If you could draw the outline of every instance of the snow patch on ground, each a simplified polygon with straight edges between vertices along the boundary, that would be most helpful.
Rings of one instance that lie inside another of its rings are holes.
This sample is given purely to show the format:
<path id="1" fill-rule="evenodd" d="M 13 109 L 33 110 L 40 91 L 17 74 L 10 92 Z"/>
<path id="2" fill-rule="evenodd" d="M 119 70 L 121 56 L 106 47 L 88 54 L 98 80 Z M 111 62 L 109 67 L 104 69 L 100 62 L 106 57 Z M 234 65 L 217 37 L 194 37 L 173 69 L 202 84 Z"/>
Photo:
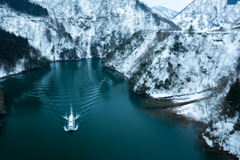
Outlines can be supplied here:
<path id="1" fill-rule="evenodd" d="M 209 140 L 209 138 L 205 136 L 203 136 L 203 137 L 208 145 L 211 147 L 213 147 L 213 144 L 211 140 Z"/>
<path id="2" fill-rule="evenodd" d="M 229 153 L 236 155 L 239 159 L 240 157 L 240 131 L 234 131 L 234 126 L 237 122 L 237 120 L 239 117 L 239 115 L 235 116 L 237 117 L 231 119 L 229 118 L 225 121 L 219 121 L 213 124 L 212 127 L 207 128 L 206 132 L 204 133 L 203 133 L 203 137 L 206 141 L 206 142 L 210 147 L 214 147 L 214 144 L 218 144 L 223 150 L 228 151 L 229 151 Z M 211 139 L 211 141 L 208 137 L 204 136 L 207 131 L 210 135 Z M 233 134 L 232 132 L 233 130 Z"/>
<path id="3" fill-rule="evenodd" d="M 209 114 L 208 113 L 208 109 L 207 109 L 204 107 L 200 107 L 193 103 L 191 104 L 185 105 L 176 109 L 175 110 L 177 114 L 182 115 L 191 119 L 193 119 L 193 120 L 207 123 L 208 121 Z"/>

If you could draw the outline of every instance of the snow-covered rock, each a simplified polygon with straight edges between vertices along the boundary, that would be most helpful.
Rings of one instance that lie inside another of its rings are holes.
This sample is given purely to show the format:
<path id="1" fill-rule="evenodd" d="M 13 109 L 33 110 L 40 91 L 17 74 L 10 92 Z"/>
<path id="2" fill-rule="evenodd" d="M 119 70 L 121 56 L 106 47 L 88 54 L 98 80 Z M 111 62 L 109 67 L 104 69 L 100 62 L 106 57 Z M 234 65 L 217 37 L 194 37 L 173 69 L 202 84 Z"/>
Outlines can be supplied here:
<path id="1" fill-rule="evenodd" d="M 180 31 L 175 33 L 173 32 L 164 40 L 160 43 L 158 42 L 156 33 L 148 33 L 142 32 L 140 37 L 138 39 L 134 39 L 131 44 L 128 44 L 123 51 L 118 50 L 110 60 L 105 64 L 124 74 L 129 78 L 134 79 L 134 91 L 142 90 L 149 95 L 155 97 L 158 95 L 164 95 L 164 97 L 174 97 L 182 95 L 197 94 L 202 98 L 200 93 L 204 93 L 206 90 L 217 87 L 221 78 L 229 77 L 229 72 L 236 76 L 236 70 L 238 55 L 240 35 L 238 32 L 229 34 L 195 34 L 193 37 Z M 183 46 L 179 51 L 174 51 L 174 45 Z"/>
<path id="2" fill-rule="evenodd" d="M 192 35 L 182 31 L 150 33 L 144 32 L 138 33 L 132 37 L 130 43 L 124 43 L 122 47 L 114 51 L 111 57 L 105 61 L 105 65 L 122 73 L 129 78 L 132 85 L 133 91 L 139 94 L 146 94 L 152 97 L 161 99 L 164 98 L 170 99 L 175 103 L 179 104 L 191 102 L 190 104 L 174 109 L 176 113 L 187 117 L 196 121 L 200 121 L 206 124 L 213 120 L 220 124 L 219 120 L 222 118 L 221 111 L 221 102 L 229 91 L 230 87 L 238 77 L 237 68 L 239 64 L 240 38 L 240 34 L 237 29 L 231 32 L 201 33 L 196 33 Z M 229 147 L 224 147 L 226 145 L 232 143 L 231 138 L 239 138 L 237 132 L 234 137 L 228 136 L 220 146 L 224 146 L 221 149 L 228 151 L 234 155 L 239 156 L 240 150 L 234 151 L 236 147 L 240 148 L 239 143 L 234 144 Z M 205 139 L 211 147 L 213 143 L 205 136 Z M 228 127 L 229 125 L 222 122 L 224 126 Z M 230 123 L 233 127 L 235 121 Z M 228 128 L 228 132 L 233 131 Z"/>
<path id="3" fill-rule="evenodd" d="M 216 121 L 212 125 L 212 126 L 207 128 L 207 129 L 204 134 L 203 132 L 203 137 L 206 141 L 207 144 L 211 147 L 219 147 L 223 150 L 228 151 L 232 154 L 238 156 L 236 157 L 240 158 L 240 131 L 234 131 L 234 126 L 237 122 L 237 120 L 239 117 L 239 115 L 238 115 L 234 118 L 228 118 L 225 122 L 224 120 Z"/>
<path id="4" fill-rule="evenodd" d="M 169 20 L 171 20 L 179 13 L 175 11 L 164 7 L 162 6 L 154 6 L 153 8 L 152 6 L 152 11 L 160 16 Z"/>
<path id="5" fill-rule="evenodd" d="M 237 67 L 239 65 L 240 37 L 239 29 L 237 30 L 240 20 L 240 2 L 231 5 L 227 4 L 227 0 L 195 0 L 174 18 L 174 22 L 186 30 L 192 25 L 197 30 L 201 30 L 201 32 L 189 34 L 183 31 L 176 31 L 177 26 L 165 19 L 157 19 L 147 8 L 143 9 L 144 5 L 135 5 L 140 1 L 134 0 L 57 0 L 30 0 L 48 9 L 49 17 L 44 17 L 38 18 L 27 15 L 14 12 L 6 6 L 0 7 L 0 27 L 17 35 L 28 38 L 30 44 L 37 49 L 39 49 L 43 55 L 53 60 L 70 59 L 75 56 L 82 58 L 105 57 L 104 64 L 108 67 L 116 70 L 120 72 L 130 79 L 134 91 L 139 94 L 146 94 L 152 97 L 172 99 L 176 103 L 194 102 L 194 103 L 175 109 L 177 113 L 207 124 L 211 121 L 215 121 L 215 132 L 211 131 L 210 135 L 222 134 L 227 135 L 224 142 L 220 139 L 213 141 L 205 135 L 203 135 L 208 144 L 212 147 L 216 142 L 224 149 L 235 155 L 239 156 L 240 151 L 234 148 L 240 148 L 239 143 L 231 143 L 239 139 L 239 131 L 235 132 L 231 135 L 227 134 L 231 132 L 236 119 L 232 119 L 222 120 L 220 115 L 221 109 L 219 105 L 228 92 L 230 87 L 238 76 Z M 76 51 L 77 55 L 65 54 L 66 49 Z M 211 31 L 225 28 L 226 32 L 213 32 Z M 4 74 L 1 68 L 0 75 Z"/>
<path id="6" fill-rule="evenodd" d="M 192 24 L 196 30 L 202 30 L 200 31 L 207 30 L 215 30 L 222 29 L 222 28 L 227 30 L 232 28 L 236 21 L 239 21 L 240 17 L 239 12 L 240 14 L 240 1 L 236 2 L 236 4 L 231 4 L 231 5 L 227 2 L 230 0 L 195 0 L 176 16 L 173 20 L 173 22 L 180 26 L 184 29 L 188 29 Z"/>
<path id="7" fill-rule="evenodd" d="M 112 1 L 104 0 L 37 0 L 30 0 L 30 2 L 38 4 L 45 8 L 47 8 L 49 15 L 48 17 L 36 17 L 25 14 L 15 12 L 10 8 L 6 6 L 0 5 L 0 27 L 5 30 L 28 39 L 30 44 L 35 48 L 41 51 L 42 55 L 52 60 L 57 60 L 70 59 L 74 57 L 78 59 L 96 57 L 101 58 L 105 57 L 107 53 L 113 50 L 125 39 L 130 38 L 134 32 L 141 30 L 158 30 L 160 29 L 176 27 L 172 22 L 160 19 L 152 14 L 150 9 L 146 8 L 145 10 L 139 1 L 135 0 L 114 0 Z M 62 51 L 74 51 L 74 55 L 70 55 Z"/>

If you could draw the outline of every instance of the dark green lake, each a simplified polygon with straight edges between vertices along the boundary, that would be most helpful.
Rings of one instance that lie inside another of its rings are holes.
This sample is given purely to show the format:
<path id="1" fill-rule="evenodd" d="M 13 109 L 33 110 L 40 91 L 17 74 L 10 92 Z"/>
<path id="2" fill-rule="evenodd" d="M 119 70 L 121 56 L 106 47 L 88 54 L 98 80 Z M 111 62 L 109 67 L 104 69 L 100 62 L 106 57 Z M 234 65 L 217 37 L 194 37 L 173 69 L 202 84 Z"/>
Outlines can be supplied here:
<path id="1" fill-rule="evenodd" d="M 117 73 L 103 68 L 101 64 L 101 60 L 84 60 L 75 62 L 56 62 L 51 64 L 50 68 L 30 72 L 5 79 L 1 82 L 5 87 L 7 91 L 5 99 L 8 113 L 4 120 L 4 125 L 0 130 L 0 160 L 65 160 L 69 159 L 90 160 L 206 160 L 215 160 L 212 154 L 208 153 L 201 149 L 194 129 L 192 125 L 183 127 L 173 120 L 169 123 L 152 117 L 140 108 L 146 105 L 143 97 L 139 97 L 131 93 L 129 85 L 126 79 Z M 70 113 L 70 107 L 72 107 L 74 114 L 81 115 L 77 120 L 78 130 L 72 133 L 64 131 L 64 127 L 68 122 L 62 117 Z"/>

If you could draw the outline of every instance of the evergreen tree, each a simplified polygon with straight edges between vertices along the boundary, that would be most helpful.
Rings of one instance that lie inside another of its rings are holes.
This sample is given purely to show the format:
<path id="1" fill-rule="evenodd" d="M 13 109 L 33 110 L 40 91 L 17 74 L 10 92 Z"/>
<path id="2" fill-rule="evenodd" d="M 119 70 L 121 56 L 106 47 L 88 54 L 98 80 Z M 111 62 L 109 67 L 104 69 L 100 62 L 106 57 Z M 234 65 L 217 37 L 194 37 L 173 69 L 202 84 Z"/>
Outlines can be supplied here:
<path id="1" fill-rule="evenodd" d="M 41 68 L 45 67 L 50 64 L 50 61 L 43 58 L 39 50 L 37 50 L 29 45 L 28 40 L 19 36 L 17 36 L 11 33 L 5 31 L 0 28 L 0 67 L 4 67 L 5 72 L 8 74 L 13 71 L 16 66 L 18 61 L 21 59 L 25 59 L 25 63 L 24 66 L 26 70 L 36 68 Z"/>
<path id="2" fill-rule="evenodd" d="M 193 25 L 191 25 L 188 30 L 188 34 L 191 36 L 194 36 L 194 30 Z"/>
<path id="3" fill-rule="evenodd" d="M 173 46 L 173 47 L 170 48 L 170 51 L 174 52 L 175 55 L 175 52 L 182 52 L 183 53 L 187 51 L 187 49 L 183 46 L 182 42 L 180 42 L 179 38 L 181 38 L 177 35 L 176 34 L 174 39 L 175 39 Z"/>
<path id="4" fill-rule="evenodd" d="M 235 83 L 230 87 L 230 90 L 226 97 L 227 106 L 226 104 L 223 110 L 223 114 L 229 116 L 229 117 L 233 117 L 237 114 L 235 113 L 240 113 L 240 83 L 238 78 Z"/>

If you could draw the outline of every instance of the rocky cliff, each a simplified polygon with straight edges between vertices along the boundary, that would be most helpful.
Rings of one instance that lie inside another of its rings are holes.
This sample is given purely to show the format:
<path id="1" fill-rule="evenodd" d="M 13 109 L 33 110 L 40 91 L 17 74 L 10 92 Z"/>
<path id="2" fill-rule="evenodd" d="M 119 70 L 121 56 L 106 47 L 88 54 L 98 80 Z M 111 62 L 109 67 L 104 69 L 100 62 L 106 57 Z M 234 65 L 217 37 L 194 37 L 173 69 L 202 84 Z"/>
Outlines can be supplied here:
<path id="1" fill-rule="evenodd" d="M 32 16 L 28 14 L 17 12 L 6 5 L 0 5 L 0 27 L 5 30 L 13 33 L 22 37 L 27 38 L 30 45 L 41 52 L 42 55 L 52 60 L 73 60 L 85 58 L 102 58 L 112 51 L 126 39 L 132 36 L 136 31 L 143 30 L 148 31 L 171 28 L 177 29 L 178 27 L 171 22 L 152 13 L 149 8 L 137 0 L 116 0 L 112 1 L 104 0 L 97 0 L 93 1 L 85 0 L 55 0 L 51 1 L 47 0 L 31 0 L 32 3 L 37 4 L 47 9 L 49 16 L 39 17 Z M 4 71 L 2 67 L 1 72 L 1 76 L 4 76 Z M 21 68 L 20 66 L 16 68 Z"/>
<path id="2" fill-rule="evenodd" d="M 230 116 L 223 111 L 233 110 L 226 99 L 226 95 L 230 92 L 230 87 L 233 86 L 237 78 L 239 78 L 239 70 L 240 62 L 239 58 L 240 44 L 239 20 L 237 16 L 240 12 L 239 8 L 239 3 L 229 5 L 227 0 L 195 0 L 174 19 L 174 22 L 183 28 L 183 31 L 168 31 L 160 30 L 157 32 L 138 32 L 129 39 L 130 43 L 123 43 L 120 48 L 116 49 L 109 58 L 105 60 L 105 65 L 108 67 L 118 71 L 128 77 L 132 85 L 132 89 L 135 93 L 145 95 L 156 98 L 160 100 L 171 100 L 171 105 L 181 106 L 173 109 L 174 112 L 185 116 L 193 120 L 202 122 L 208 125 L 208 127 L 202 136 L 211 149 L 223 150 L 235 155 L 240 158 L 240 149 L 239 112 L 235 112 L 234 116 Z M 194 26 L 189 30 L 191 25 Z M 214 13 L 211 12 L 215 8 Z"/>
<path id="3" fill-rule="evenodd" d="M 186 116 L 191 119 L 208 124 L 208 127 L 202 136 L 210 147 L 226 151 L 240 157 L 239 144 L 240 131 L 237 128 L 239 121 L 239 116 L 238 112 L 234 117 L 229 117 L 222 112 L 226 107 L 225 102 L 225 98 L 231 87 L 239 76 L 240 63 L 239 56 L 240 47 L 239 18 L 238 16 L 240 12 L 239 2 L 230 4 L 227 0 L 195 0 L 181 12 L 180 12 L 173 21 L 186 30 L 192 25 L 193 29 L 188 31 L 179 31 L 177 26 L 173 23 L 152 13 L 148 7 L 136 0 L 116 0 L 112 1 L 104 0 L 91 1 L 87 0 L 31 0 L 31 2 L 40 5 L 48 10 L 49 17 L 35 17 L 17 12 L 6 6 L 1 6 L 0 11 L 0 25 L 4 30 L 12 32 L 17 35 L 27 38 L 31 46 L 41 51 L 42 55 L 47 57 L 52 60 L 75 60 L 83 58 L 104 58 L 104 65 L 117 71 L 128 77 L 132 85 L 132 89 L 136 94 L 141 94 L 160 99 L 169 99 L 176 105 L 189 104 L 173 110 L 177 113 Z"/>

